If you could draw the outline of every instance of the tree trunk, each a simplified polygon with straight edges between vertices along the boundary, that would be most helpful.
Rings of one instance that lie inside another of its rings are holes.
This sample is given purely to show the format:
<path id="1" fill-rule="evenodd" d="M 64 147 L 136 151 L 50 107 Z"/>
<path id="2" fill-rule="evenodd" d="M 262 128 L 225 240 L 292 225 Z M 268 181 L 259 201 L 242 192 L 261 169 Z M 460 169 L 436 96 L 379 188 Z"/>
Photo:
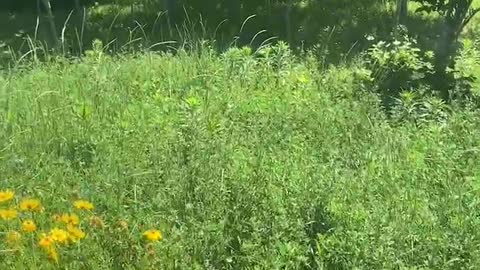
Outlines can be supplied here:
<path id="1" fill-rule="evenodd" d="M 435 62 L 435 76 L 432 84 L 434 88 L 440 92 L 445 101 L 449 102 L 451 97 L 449 91 L 453 88 L 455 81 L 453 74 L 447 70 L 455 68 L 455 58 L 458 48 L 458 39 L 464 28 L 470 21 L 480 10 L 480 9 L 471 9 L 472 1 L 463 2 L 463 5 L 455 6 L 455 8 L 451 7 L 446 13 L 443 24 L 442 32 L 437 42 L 435 51 L 436 55 Z"/>
<path id="2" fill-rule="evenodd" d="M 176 9 L 177 5 L 176 0 L 165 0 L 165 5 L 167 13 L 168 23 L 169 23 L 169 27 L 171 27 L 177 23 L 176 13 Z"/>
<path id="3" fill-rule="evenodd" d="M 37 7 L 36 5 L 37 16 L 38 16 L 40 17 L 42 13 L 41 8 L 41 0 L 37 0 Z"/>
<path id="4" fill-rule="evenodd" d="M 82 10 L 81 3 L 80 5 L 80 0 L 75 0 L 75 8 L 76 12 L 80 14 Z"/>
<path id="5" fill-rule="evenodd" d="M 434 88 L 439 91 L 442 97 L 446 101 L 448 101 L 450 97 L 449 95 L 449 91 L 452 87 L 453 79 L 452 75 L 447 72 L 448 67 L 454 67 L 454 58 L 456 53 L 457 39 L 456 27 L 450 22 L 446 21 L 443 28 L 444 30 L 441 34 L 438 41 L 436 46 L 435 69 L 435 75 L 433 83 Z"/>
<path id="6" fill-rule="evenodd" d="M 396 15 L 396 24 L 397 26 L 401 24 L 403 25 L 406 23 L 408 14 L 408 0 L 397 0 Z"/>
<path id="7" fill-rule="evenodd" d="M 289 0 L 286 5 L 287 5 L 285 11 L 285 27 L 288 44 L 289 43 L 292 47 L 293 43 L 293 36 L 292 25 L 291 14 L 292 12 L 293 0 Z"/>
<path id="8" fill-rule="evenodd" d="M 228 13 L 228 18 L 230 22 L 230 27 L 232 30 L 232 32 L 237 31 L 240 25 L 241 11 L 241 4 L 240 0 L 228 0 L 228 7 L 227 5 Z"/>
<path id="9" fill-rule="evenodd" d="M 47 12 L 47 18 L 49 22 L 50 32 L 53 44 L 53 47 L 56 48 L 58 47 L 58 36 L 57 34 L 55 22 L 53 14 L 51 7 L 50 0 L 42 0 L 42 2 Z"/>
<path id="10" fill-rule="evenodd" d="M 83 21 L 85 16 L 85 11 L 84 7 L 80 2 L 80 0 L 75 0 L 75 12 L 77 17 L 77 21 L 80 26 L 83 27 L 83 24 L 85 23 L 87 23 Z"/>

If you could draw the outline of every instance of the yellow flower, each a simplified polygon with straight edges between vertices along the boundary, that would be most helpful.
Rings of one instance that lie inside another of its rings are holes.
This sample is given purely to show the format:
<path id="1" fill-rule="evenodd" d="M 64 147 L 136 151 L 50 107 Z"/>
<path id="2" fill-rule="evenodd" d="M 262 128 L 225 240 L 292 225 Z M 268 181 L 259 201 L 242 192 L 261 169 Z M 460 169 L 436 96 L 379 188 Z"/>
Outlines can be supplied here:
<path id="1" fill-rule="evenodd" d="M 84 238 L 85 238 L 86 234 L 80 229 L 76 227 L 69 224 L 68 226 L 67 224 L 67 230 L 69 234 L 69 238 L 72 242 L 76 242 Z"/>
<path id="2" fill-rule="evenodd" d="M 67 244 L 68 242 L 68 232 L 62 229 L 55 228 L 51 230 L 49 236 L 54 240 L 52 241 L 57 242 L 63 244 Z"/>
<path id="3" fill-rule="evenodd" d="M 56 263 L 58 263 L 59 257 L 58 253 L 54 247 L 51 247 L 47 249 L 47 253 L 48 259 L 55 262 Z"/>
<path id="4" fill-rule="evenodd" d="M 32 232 L 36 231 L 37 228 L 36 225 L 33 220 L 26 220 L 22 222 L 22 230 L 25 232 Z"/>
<path id="5" fill-rule="evenodd" d="M 79 219 L 78 215 L 74 214 L 63 214 L 59 219 L 60 221 L 66 224 L 77 225 L 79 224 Z"/>
<path id="6" fill-rule="evenodd" d="M 41 239 L 40 237 L 39 243 L 38 243 L 40 247 L 45 248 L 45 249 L 48 248 L 52 247 L 54 244 L 54 239 L 50 236 L 45 235 L 47 234 L 42 234 Z"/>
<path id="7" fill-rule="evenodd" d="M 20 210 L 25 211 L 41 211 L 42 209 L 41 203 L 39 200 L 35 199 L 26 199 L 22 201 L 21 200 L 19 207 L 20 205 Z"/>
<path id="8" fill-rule="evenodd" d="M 4 220 L 10 220 L 16 218 L 18 214 L 16 210 L 14 209 L 0 209 L 0 218 Z"/>
<path id="9" fill-rule="evenodd" d="M 14 197 L 14 192 L 13 192 L 10 190 L 6 190 L 4 191 L 0 191 L 0 203 L 8 201 L 13 199 Z"/>
<path id="10" fill-rule="evenodd" d="M 158 241 L 162 239 L 162 235 L 160 231 L 158 230 L 148 230 L 144 232 L 143 235 L 147 240 L 152 241 Z"/>
<path id="11" fill-rule="evenodd" d="M 83 210 L 93 210 L 94 208 L 94 206 L 91 202 L 83 200 L 78 200 L 74 202 L 74 204 L 75 208 Z"/>
<path id="12" fill-rule="evenodd" d="M 6 234 L 6 242 L 10 244 L 13 244 L 18 243 L 21 239 L 21 234 L 19 232 L 15 231 L 11 231 Z"/>

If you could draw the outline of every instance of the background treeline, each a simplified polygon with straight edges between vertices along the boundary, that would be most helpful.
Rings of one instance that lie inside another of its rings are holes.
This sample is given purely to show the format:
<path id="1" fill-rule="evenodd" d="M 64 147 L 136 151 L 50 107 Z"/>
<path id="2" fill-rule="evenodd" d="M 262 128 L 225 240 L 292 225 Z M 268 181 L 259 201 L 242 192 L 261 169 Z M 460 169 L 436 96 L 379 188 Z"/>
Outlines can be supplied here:
<path id="1" fill-rule="evenodd" d="M 125 31 L 128 26 L 135 27 L 137 22 L 141 24 L 150 39 L 154 35 L 160 36 L 160 31 L 164 31 L 161 36 L 165 39 L 172 38 L 172 31 L 167 31 L 166 27 L 175 32 L 185 24 L 190 28 L 195 27 L 200 31 L 215 35 L 216 39 L 224 38 L 230 42 L 232 37 L 238 35 L 241 42 L 249 44 L 255 36 L 257 44 L 273 36 L 286 41 L 295 46 L 312 46 L 323 40 L 327 39 L 338 46 L 343 46 L 348 50 L 353 43 L 361 41 L 366 32 L 389 33 L 395 20 L 395 1 L 362 0 L 358 1 L 342 0 L 308 0 L 304 1 L 290 0 L 215 0 L 209 1 L 187 0 L 115 0 L 94 2 L 90 0 L 69 1 L 65 0 L 50 1 L 52 11 L 56 19 L 56 28 L 60 32 L 69 11 L 87 9 L 86 32 L 100 39 L 107 31 L 111 37 L 117 26 Z M 32 23 L 21 24 L 21 16 L 26 17 L 23 21 L 31 20 L 37 15 L 46 14 L 44 0 L 29 1 L 25 0 L 18 1 L 8 0 L 0 2 L 0 10 L 4 13 L 16 14 L 16 24 L 26 32 L 31 32 L 34 27 Z M 82 20 L 81 15 L 70 19 L 70 28 L 75 20 Z M 9 32 L 14 29 L 10 28 L 0 30 Z M 4 15 L 4 20 L 10 16 Z M 43 21 L 48 20 L 42 16 Z M 75 24 L 80 25 L 81 21 Z"/>
<path id="2" fill-rule="evenodd" d="M 198 41 L 212 41 L 211 45 L 222 51 L 232 46 L 249 46 L 255 48 L 279 41 L 286 41 L 295 52 L 313 51 L 322 64 L 346 61 L 363 53 L 377 41 L 382 40 L 389 42 L 407 37 L 415 40 L 415 49 L 420 49 L 419 57 L 432 52 L 432 69 L 421 77 L 447 101 L 450 97 L 449 93 L 455 86 L 455 74 L 448 71 L 455 69 L 456 56 L 461 48 L 461 36 L 474 40 L 478 37 L 478 21 L 474 17 L 480 11 L 478 1 L 470 0 L 249 0 L 215 0 L 209 1 L 187 0 L 115 0 L 96 2 L 89 0 L 55 0 L 17 1 L 2 1 L 0 21 L 0 47 L 9 48 L 8 59 L 12 52 L 20 52 L 20 56 L 32 51 L 32 44 L 41 41 L 46 49 L 61 49 L 63 54 L 81 55 L 90 48 L 94 39 L 100 39 L 110 52 L 160 49 L 165 50 L 174 47 L 189 45 Z M 397 74 L 386 81 L 385 87 L 398 89 L 406 84 L 412 86 L 405 74 Z M 408 74 L 416 76 L 419 70 L 410 70 Z M 407 65 L 400 64 L 401 70 Z M 414 68 L 423 66 L 417 63 Z"/>

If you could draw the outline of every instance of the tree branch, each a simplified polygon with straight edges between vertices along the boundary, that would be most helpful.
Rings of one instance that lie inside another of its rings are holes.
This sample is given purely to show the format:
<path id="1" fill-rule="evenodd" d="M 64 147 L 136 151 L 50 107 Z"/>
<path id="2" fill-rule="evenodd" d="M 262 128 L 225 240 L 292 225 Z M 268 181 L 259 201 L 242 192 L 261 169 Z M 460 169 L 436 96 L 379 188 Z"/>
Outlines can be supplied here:
<path id="1" fill-rule="evenodd" d="M 476 9 L 472 9 L 466 17 L 463 23 L 462 22 L 462 26 L 460 30 L 463 30 L 466 25 L 471 21 L 476 14 L 480 12 L 480 8 L 474 8 Z"/>

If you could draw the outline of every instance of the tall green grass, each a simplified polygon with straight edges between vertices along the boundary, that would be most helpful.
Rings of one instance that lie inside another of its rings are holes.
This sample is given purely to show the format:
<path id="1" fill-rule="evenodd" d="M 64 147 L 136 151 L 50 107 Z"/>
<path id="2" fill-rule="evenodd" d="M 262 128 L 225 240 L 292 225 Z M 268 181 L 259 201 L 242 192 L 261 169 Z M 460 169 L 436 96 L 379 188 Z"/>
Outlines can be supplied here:
<path id="1" fill-rule="evenodd" d="M 71 269 L 437 269 L 476 269 L 480 267 L 479 168 L 480 122 L 478 112 L 454 112 L 446 123 L 417 126 L 407 123 L 393 127 L 386 119 L 376 96 L 366 91 L 355 79 L 355 66 L 318 69 L 314 60 L 294 58 L 285 47 L 279 46 L 260 50 L 253 54 L 247 49 L 232 49 L 219 56 L 208 48 L 192 53 L 129 55 L 112 58 L 97 51 L 90 52 L 86 59 L 72 63 L 60 60 L 0 76 L 0 189 L 10 188 L 22 194 L 41 198 L 50 210 L 63 211 L 64 200 L 80 197 L 89 199 L 109 227 L 99 232 L 100 237 L 88 235 L 71 257 L 60 257 L 60 266 Z M 165 237 L 156 250 L 159 260 L 150 261 L 136 244 L 137 235 L 150 225 L 160 226 Z M 1 269 L 36 269 L 53 267 L 28 257 L 28 253 L 15 254 L 0 252 Z M 130 225 L 126 232 L 117 232 L 114 226 L 122 218 Z M 7 247 L 0 240 L 0 251 Z"/>

